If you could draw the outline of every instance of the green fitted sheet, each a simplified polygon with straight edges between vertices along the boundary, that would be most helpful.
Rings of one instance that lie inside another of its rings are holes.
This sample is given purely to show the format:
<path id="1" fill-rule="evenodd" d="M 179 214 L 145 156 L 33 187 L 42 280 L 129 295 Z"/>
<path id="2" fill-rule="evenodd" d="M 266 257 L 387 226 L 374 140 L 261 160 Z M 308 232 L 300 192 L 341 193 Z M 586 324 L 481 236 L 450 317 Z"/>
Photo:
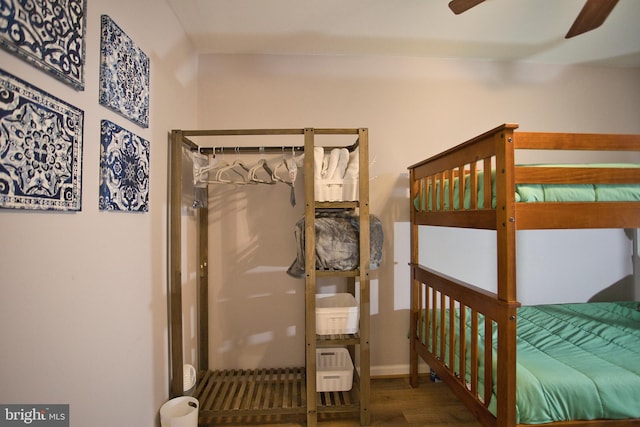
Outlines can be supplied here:
<path id="1" fill-rule="evenodd" d="M 640 314 L 638 302 L 618 302 L 527 306 L 518 309 L 517 344 L 517 423 L 532 424 L 574 420 L 640 418 Z M 494 343 L 493 355 L 494 377 L 497 370 L 497 348 Z M 495 416 L 495 398 L 491 398 L 489 408 Z M 484 331 L 481 317 L 479 330 Z M 483 364 L 481 348 L 479 365 Z M 467 322 L 470 329 L 470 316 L 466 316 Z M 460 319 L 456 312 L 456 325 Z M 466 371 L 470 373 L 469 360 Z M 495 344 L 498 332 L 494 332 Z M 448 360 L 448 350 L 444 360 Z"/>
<path id="2" fill-rule="evenodd" d="M 543 423 L 551 420 L 640 418 L 640 313 L 637 302 L 552 305 L 520 308 L 518 315 L 517 371 L 518 383 L 518 411 L 520 418 L 530 423 Z"/>
<path id="3" fill-rule="evenodd" d="M 597 202 L 626 201 L 640 201 L 640 184 L 518 184 L 516 187 L 515 202 Z M 444 181 L 444 207 L 440 207 L 440 185 L 436 185 L 436 211 L 443 210 L 450 210 L 453 204 L 453 210 L 460 210 L 458 197 L 453 198 L 452 204 L 449 199 L 449 180 Z M 431 195 L 431 185 L 428 185 L 421 196 L 417 196 L 414 200 L 414 209 L 421 211 L 433 211 Z M 581 167 L 606 168 L 640 168 L 640 165 L 628 164 L 592 164 L 586 165 L 574 164 L 564 165 L 526 165 L 530 166 Z M 484 186 L 483 171 L 478 171 L 478 208 L 484 208 Z M 471 204 L 470 183 L 470 178 L 467 174 L 465 178 L 465 188 L 463 205 L 465 209 L 469 209 Z M 495 208 L 496 201 L 495 196 L 495 171 L 492 171 L 492 208 Z M 453 181 L 454 189 L 454 194 L 458 194 L 459 179 L 455 177 Z"/>

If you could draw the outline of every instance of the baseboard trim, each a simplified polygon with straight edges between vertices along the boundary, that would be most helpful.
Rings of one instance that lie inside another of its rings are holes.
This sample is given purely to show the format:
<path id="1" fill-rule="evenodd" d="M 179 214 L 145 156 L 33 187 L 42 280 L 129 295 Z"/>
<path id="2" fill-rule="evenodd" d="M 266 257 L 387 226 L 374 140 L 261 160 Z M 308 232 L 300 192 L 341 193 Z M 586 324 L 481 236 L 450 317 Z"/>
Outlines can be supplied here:
<path id="1" fill-rule="evenodd" d="M 409 375 L 410 368 L 409 364 L 399 364 L 395 365 L 371 366 L 370 371 L 371 378 L 380 377 L 405 376 Z M 418 366 L 418 374 L 429 374 L 429 366 L 425 363 L 421 361 Z"/>

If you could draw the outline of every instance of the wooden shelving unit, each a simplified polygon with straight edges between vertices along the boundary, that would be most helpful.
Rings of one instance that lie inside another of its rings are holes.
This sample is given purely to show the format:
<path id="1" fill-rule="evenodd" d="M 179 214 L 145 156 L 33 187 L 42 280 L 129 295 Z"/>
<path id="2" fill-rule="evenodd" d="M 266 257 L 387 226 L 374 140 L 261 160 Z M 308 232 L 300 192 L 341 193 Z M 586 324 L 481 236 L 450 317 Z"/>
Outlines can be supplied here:
<path id="1" fill-rule="evenodd" d="M 208 360 L 208 307 L 207 303 L 208 263 L 207 255 L 208 233 L 206 208 L 201 208 L 199 226 L 199 248 L 198 343 L 199 371 L 194 395 L 200 402 L 199 426 L 243 422 L 279 422 L 291 417 L 306 418 L 307 426 L 314 427 L 323 416 L 329 417 L 350 414 L 359 415 L 361 425 L 370 425 L 370 359 L 369 336 L 370 302 L 370 240 L 368 133 L 367 128 L 349 129 L 303 129 L 184 131 L 172 130 L 170 154 L 169 259 L 169 285 L 170 397 L 182 395 L 182 323 L 180 223 L 182 176 L 182 150 L 185 146 L 191 150 L 201 149 L 188 138 L 195 136 L 265 135 L 303 135 L 305 144 L 298 149 L 304 149 L 305 203 L 305 366 L 247 370 L 210 371 Z M 359 200 L 346 202 L 316 202 L 314 196 L 314 149 L 317 135 L 355 135 L 359 154 Z M 343 209 L 358 213 L 360 221 L 360 264 L 358 269 L 351 271 L 315 270 L 315 219 L 317 209 Z M 359 299 L 360 320 L 358 333 L 324 336 L 316 335 L 315 300 L 318 278 L 331 276 L 346 277 L 348 290 Z M 355 366 L 353 388 L 346 392 L 316 392 L 316 348 L 347 347 Z M 265 147 L 243 147 L 237 152 L 265 151 Z M 279 152 L 282 147 L 273 147 Z"/>

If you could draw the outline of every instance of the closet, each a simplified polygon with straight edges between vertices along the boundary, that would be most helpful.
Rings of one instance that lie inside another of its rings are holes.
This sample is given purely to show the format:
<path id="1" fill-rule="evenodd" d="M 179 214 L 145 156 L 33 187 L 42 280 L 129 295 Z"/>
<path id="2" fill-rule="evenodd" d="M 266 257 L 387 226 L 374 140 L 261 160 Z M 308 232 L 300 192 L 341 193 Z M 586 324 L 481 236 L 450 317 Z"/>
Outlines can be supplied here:
<path id="1" fill-rule="evenodd" d="M 304 155 L 302 171 L 304 175 L 305 341 L 305 366 L 287 366 L 265 369 L 239 369 L 223 371 L 209 369 L 209 315 L 208 292 L 209 268 L 208 251 L 209 239 L 207 206 L 198 207 L 198 248 L 189 248 L 197 253 L 199 269 L 197 289 L 197 382 L 193 396 L 199 399 L 199 425 L 237 423 L 242 420 L 256 422 L 282 421 L 290 417 L 306 419 L 307 426 L 315 426 L 321 419 L 347 415 L 359 416 L 361 425 L 370 425 L 370 363 L 369 332 L 370 310 L 370 231 L 368 133 L 366 128 L 301 128 L 293 129 L 207 130 L 172 130 L 170 137 L 169 159 L 168 266 L 169 358 L 170 397 L 183 395 L 183 358 L 182 257 L 185 250 L 182 243 L 181 217 L 183 204 L 183 181 L 187 175 L 183 158 L 183 150 L 205 153 L 215 151 L 220 146 L 201 146 L 194 142 L 202 137 L 210 138 L 239 136 L 246 137 L 271 135 L 299 135 L 301 144 L 291 148 Z M 356 214 L 359 220 L 359 266 L 353 270 L 316 270 L 316 214 L 321 211 L 346 211 Z M 335 201 L 320 201 L 315 197 L 314 151 L 319 146 L 327 149 L 346 148 L 358 156 L 357 200 Z M 328 335 L 316 335 L 316 304 L 317 280 L 321 277 L 335 277 L 346 278 L 348 292 L 358 299 L 359 321 L 357 333 Z M 351 391 L 316 392 L 317 351 L 335 347 L 346 348 L 355 366 Z M 246 153 L 279 153 L 282 146 L 231 146 L 223 148 L 239 155 Z M 320 141 L 326 141 L 324 136 L 344 135 L 353 143 L 346 146 L 323 146 Z"/>

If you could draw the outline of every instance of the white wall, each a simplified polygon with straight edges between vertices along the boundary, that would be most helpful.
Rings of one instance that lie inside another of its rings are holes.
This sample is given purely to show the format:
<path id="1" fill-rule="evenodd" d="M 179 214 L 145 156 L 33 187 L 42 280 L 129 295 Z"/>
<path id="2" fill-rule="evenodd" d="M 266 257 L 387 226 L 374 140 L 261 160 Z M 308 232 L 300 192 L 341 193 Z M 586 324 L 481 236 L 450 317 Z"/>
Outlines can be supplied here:
<path id="1" fill-rule="evenodd" d="M 639 133 L 640 129 L 640 73 L 638 69 L 610 69 L 606 68 L 410 58 L 299 56 L 237 56 L 213 55 L 200 57 L 198 121 L 199 128 L 362 127 L 370 128 L 371 210 L 382 219 L 385 233 L 384 265 L 373 274 L 371 358 L 373 374 L 408 372 L 408 223 L 409 211 L 407 166 L 502 123 L 518 122 L 523 130 Z M 211 365 L 224 368 L 282 365 L 288 363 L 303 363 L 303 281 L 289 278 L 284 272 L 295 254 L 293 227 L 302 212 L 287 205 L 285 188 L 234 189 L 216 187 L 210 195 L 219 209 L 211 213 L 211 304 L 213 312 L 211 322 Z M 614 252 L 624 256 L 599 285 L 606 287 L 629 269 L 626 246 Z M 536 252 L 541 249 L 534 236 L 525 250 Z M 253 272 L 268 265 L 270 273 L 259 275 Z M 575 251 L 568 256 L 581 261 L 585 259 Z M 605 239 L 627 242 L 619 235 Z M 612 264 L 606 263 L 604 269 L 608 272 Z"/>
<path id="2" fill-rule="evenodd" d="M 0 403 L 70 403 L 71 426 L 151 426 L 156 424 L 158 410 L 168 395 L 166 270 L 167 152 L 170 129 L 195 126 L 197 59 L 169 7 L 163 0 L 111 0 L 107 1 L 89 0 L 87 8 L 85 91 L 77 91 L 4 51 L 0 52 L 0 63 L 4 70 L 84 110 L 84 132 L 82 194 L 82 211 L 75 213 L 33 212 L 0 210 L 0 338 Z M 98 105 L 100 14 L 108 14 L 151 59 L 150 128 L 144 129 Z M 150 209 L 148 213 L 111 213 L 98 211 L 100 119 L 111 120 L 151 142 Z"/>
<path id="3" fill-rule="evenodd" d="M 517 232 L 517 299 L 524 305 L 634 299 L 634 289 L 632 257 L 632 236 L 622 229 L 595 229 L 591 230 L 529 230 Z M 420 227 L 420 262 L 439 271 L 497 293 L 497 262 L 495 232 L 486 230 L 470 230 L 433 227 Z"/>

